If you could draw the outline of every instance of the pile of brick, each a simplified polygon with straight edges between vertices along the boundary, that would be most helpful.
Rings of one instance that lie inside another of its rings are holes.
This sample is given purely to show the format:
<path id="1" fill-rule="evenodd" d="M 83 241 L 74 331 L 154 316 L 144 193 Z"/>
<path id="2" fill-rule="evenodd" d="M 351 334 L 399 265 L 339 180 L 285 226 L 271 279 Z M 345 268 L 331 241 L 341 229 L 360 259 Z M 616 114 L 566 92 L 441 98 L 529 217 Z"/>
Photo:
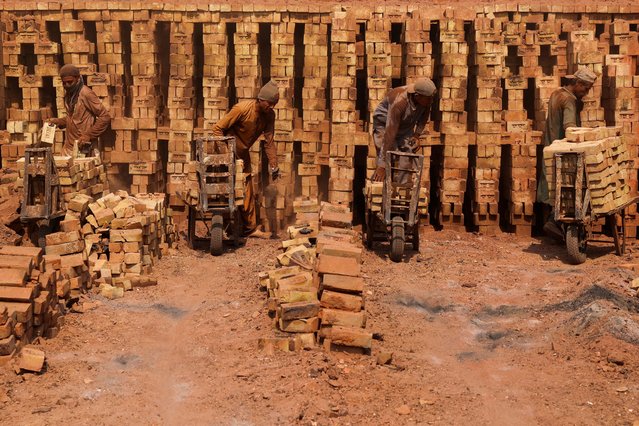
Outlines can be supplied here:
<path id="1" fill-rule="evenodd" d="M 596 214 L 605 214 L 629 203 L 634 198 L 630 185 L 631 157 L 629 153 L 625 139 L 619 127 L 600 127 L 598 128 L 571 128 L 567 130 L 565 139 L 556 141 L 544 149 L 544 160 L 548 182 L 550 199 L 554 200 L 557 195 L 557 187 L 556 154 L 575 153 L 582 153 L 584 158 L 585 179 L 582 183 L 584 188 L 589 189 L 592 208 L 592 212 Z M 561 184 L 571 185 L 566 189 L 570 193 L 574 193 L 574 186 L 573 175 L 577 180 L 576 173 L 579 164 L 573 156 L 574 161 L 570 161 L 570 157 L 562 156 L 561 170 L 565 170 Z M 562 209 L 574 209 L 574 198 L 570 196 L 562 196 L 562 200 L 567 201 L 571 200 L 571 205 L 562 206 Z"/>
<path id="2" fill-rule="evenodd" d="M 315 206 L 309 199 L 305 206 L 298 200 L 298 208 L 305 210 L 303 220 L 309 223 L 289 227 L 289 240 L 281 242 L 285 252 L 277 257 L 282 267 L 261 273 L 259 277 L 260 285 L 267 293 L 269 312 L 275 316 L 277 328 L 280 333 L 279 337 L 259 339 L 259 346 L 267 351 L 280 350 L 294 350 L 313 347 L 321 340 L 328 351 L 334 345 L 360 348 L 366 350 L 371 348 L 372 334 L 365 331 L 366 321 L 363 296 L 364 282 L 361 276 L 361 259 L 362 249 L 356 245 L 356 233 L 351 229 L 352 215 L 348 208 L 324 203 L 320 210 L 311 211 Z M 319 229 L 310 223 L 317 223 L 319 219 Z"/>
<path id="3" fill-rule="evenodd" d="M 365 189 L 366 206 L 373 212 L 382 212 L 383 198 L 383 182 L 374 182 L 367 179 Z M 420 187 L 418 203 L 418 214 L 425 217 L 428 213 L 428 202 L 427 198 L 428 188 Z M 398 188 L 399 193 L 397 194 L 404 199 L 409 199 L 411 195 L 409 189 L 403 188 Z"/>
<path id="4" fill-rule="evenodd" d="M 197 205 L 199 201 L 199 182 L 198 161 L 190 161 L 184 165 L 184 171 L 187 177 L 184 186 L 183 192 L 179 192 L 180 196 L 183 197 L 186 204 L 193 206 Z M 240 206 L 243 205 L 244 193 L 244 186 L 246 181 L 245 174 L 243 171 L 243 160 L 236 160 L 235 169 L 235 185 L 234 192 L 236 205 Z"/>
<path id="5" fill-rule="evenodd" d="M 60 192 L 66 203 L 77 194 L 83 194 L 92 197 L 101 197 L 108 189 L 108 183 L 104 166 L 99 157 L 74 158 L 69 156 L 55 156 L 54 160 L 59 178 Z M 19 177 L 16 182 L 18 187 L 23 187 L 24 171 L 24 156 L 17 161 Z"/>
<path id="6" fill-rule="evenodd" d="M 65 220 L 61 222 L 62 232 L 50 235 L 63 236 L 80 235 L 78 245 L 82 245 L 83 264 L 87 267 L 88 282 L 94 281 L 102 286 L 107 285 L 107 292 L 111 292 L 113 287 L 129 290 L 134 287 L 151 285 L 156 282 L 149 276 L 153 266 L 169 248 L 175 239 L 175 233 L 170 210 L 166 208 L 165 194 L 139 194 L 131 197 L 124 191 L 119 191 L 115 194 L 111 193 L 94 201 L 88 196 L 78 195 L 69 202 Z"/>
<path id="7" fill-rule="evenodd" d="M 4 362 L 36 337 L 56 337 L 62 322 L 64 303 L 58 301 L 69 294 L 69 280 L 61 271 L 62 267 L 61 259 L 43 255 L 40 248 L 8 246 L 0 246 L 0 363 Z"/>

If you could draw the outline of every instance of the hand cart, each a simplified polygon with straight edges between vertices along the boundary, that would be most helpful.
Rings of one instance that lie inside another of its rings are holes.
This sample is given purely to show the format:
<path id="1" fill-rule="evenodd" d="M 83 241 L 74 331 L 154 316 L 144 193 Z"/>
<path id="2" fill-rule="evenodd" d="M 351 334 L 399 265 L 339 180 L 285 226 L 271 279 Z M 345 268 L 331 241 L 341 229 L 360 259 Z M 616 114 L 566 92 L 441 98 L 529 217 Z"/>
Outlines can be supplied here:
<path id="1" fill-rule="evenodd" d="M 64 201 L 60 192 L 60 181 L 51 148 L 45 147 L 43 148 L 26 148 L 24 160 L 24 193 L 20 211 L 20 220 L 26 230 L 26 234 L 34 245 L 45 248 L 45 236 L 53 230 L 65 214 Z"/>
<path id="2" fill-rule="evenodd" d="M 370 250 L 373 246 L 374 241 L 390 241 L 390 259 L 396 263 L 402 260 L 407 240 L 412 244 L 413 250 L 419 251 L 419 225 L 418 206 L 421 177 L 424 159 L 423 155 L 397 151 L 388 151 L 386 157 L 386 176 L 383 184 L 381 212 L 373 212 L 371 198 L 367 199 L 365 233 L 365 243 Z"/>
<path id="3" fill-rule="evenodd" d="M 554 216 L 555 221 L 563 228 L 567 250 L 572 262 L 576 264 L 584 263 L 587 258 L 587 249 L 588 241 L 592 241 L 594 233 L 593 225 L 599 218 L 605 218 L 606 225 L 611 231 L 617 255 L 624 255 L 626 246 L 626 216 L 625 211 L 627 207 L 639 201 L 639 197 L 635 196 L 631 197 L 621 205 L 609 211 L 596 213 L 592 212 L 591 195 L 588 186 L 587 172 L 585 167 L 584 154 L 579 152 L 555 153 L 555 193 Z"/>
<path id="4" fill-rule="evenodd" d="M 199 202 L 194 206 L 189 206 L 188 219 L 188 243 L 193 248 L 198 237 L 196 233 L 198 222 L 202 222 L 207 231 L 206 236 L 209 240 L 209 249 L 211 254 L 217 256 L 222 254 L 225 237 L 233 241 L 236 248 L 240 243 L 242 222 L 240 214 L 235 198 L 236 163 L 235 158 L 235 137 L 215 137 L 199 138 L 192 142 L 191 150 L 192 160 L 197 161 L 197 169 L 199 188 Z"/>

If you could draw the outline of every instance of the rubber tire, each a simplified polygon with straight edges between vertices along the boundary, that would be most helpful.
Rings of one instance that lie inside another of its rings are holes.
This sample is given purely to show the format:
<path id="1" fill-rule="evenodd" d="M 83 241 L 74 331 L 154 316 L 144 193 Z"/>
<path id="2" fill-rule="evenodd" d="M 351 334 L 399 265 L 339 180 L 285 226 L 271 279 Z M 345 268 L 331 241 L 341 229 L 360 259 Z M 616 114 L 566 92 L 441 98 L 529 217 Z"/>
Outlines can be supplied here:
<path id="1" fill-rule="evenodd" d="M 568 254 L 572 263 L 575 264 L 581 264 L 585 262 L 587 258 L 586 248 L 586 242 L 582 240 L 582 227 L 578 225 L 568 225 L 566 231 L 566 245 Z"/>
<path id="2" fill-rule="evenodd" d="M 220 215 L 214 215 L 211 222 L 211 228 L 210 232 L 211 236 L 210 241 L 210 251 L 211 255 L 216 256 L 220 256 L 223 252 L 223 217 Z"/>
<path id="3" fill-rule="evenodd" d="M 392 219 L 391 224 L 391 244 L 390 259 L 395 262 L 400 262 L 403 257 L 405 245 L 405 231 L 404 224 L 402 218 L 397 216 Z"/>

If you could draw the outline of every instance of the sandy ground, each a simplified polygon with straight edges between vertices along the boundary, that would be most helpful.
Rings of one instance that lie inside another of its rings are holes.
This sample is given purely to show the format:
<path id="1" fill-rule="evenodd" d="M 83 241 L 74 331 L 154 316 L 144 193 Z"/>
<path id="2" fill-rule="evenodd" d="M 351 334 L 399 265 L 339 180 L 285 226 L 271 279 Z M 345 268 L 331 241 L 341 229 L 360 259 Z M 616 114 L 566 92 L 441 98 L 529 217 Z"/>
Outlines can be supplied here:
<path id="1" fill-rule="evenodd" d="M 493 237 L 449 231 L 424 231 L 421 253 L 412 253 L 404 264 L 389 262 L 384 246 L 365 254 L 363 267 L 368 285 L 366 299 L 370 330 L 381 333 L 383 340 L 375 342 L 371 356 L 318 350 L 270 355 L 257 351 L 257 338 L 275 335 L 271 319 L 266 315 L 265 297 L 257 287 L 257 272 L 273 267 L 278 241 L 256 240 L 219 258 L 187 249 L 163 259 L 155 270 L 160 285 L 127 293 L 123 299 L 110 301 L 94 296 L 98 306 L 82 314 L 69 314 L 59 337 L 42 343 L 49 359 L 46 373 L 17 375 L 8 368 L 0 369 L 0 424 L 20 425 L 75 424 L 193 424 L 248 425 L 277 424 L 328 425 L 365 424 L 631 424 L 638 420 L 638 303 L 629 287 L 635 273 L 618 265 L 637 261 L 633 248 L 622 258 L 615 256 L 609 243 L 594 249 L 586 265 L 567 265 L 563 248 L 545 240 L 527 239 L 506 234 Z M 394 353 L 391 366 L 377 366 L 375 356 L 382 350 Z"/>

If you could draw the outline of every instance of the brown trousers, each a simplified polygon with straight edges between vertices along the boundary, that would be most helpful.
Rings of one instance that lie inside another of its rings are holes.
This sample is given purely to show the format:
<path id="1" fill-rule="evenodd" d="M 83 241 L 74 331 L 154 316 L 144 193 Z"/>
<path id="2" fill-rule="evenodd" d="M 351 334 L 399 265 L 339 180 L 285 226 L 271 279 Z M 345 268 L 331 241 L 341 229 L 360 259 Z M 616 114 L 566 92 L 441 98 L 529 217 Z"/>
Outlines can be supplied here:
<path id="1" fill-rule="evenodd" d="M 256 229 L 257 225 L 256 203 L 253 185 L 252 174 L 248 174 L 245 181 L 244 190 L 244 195 L 243 210 L 241 211 L 244 222 L 244 228 L 246 233 L 251 232 Z"/>

